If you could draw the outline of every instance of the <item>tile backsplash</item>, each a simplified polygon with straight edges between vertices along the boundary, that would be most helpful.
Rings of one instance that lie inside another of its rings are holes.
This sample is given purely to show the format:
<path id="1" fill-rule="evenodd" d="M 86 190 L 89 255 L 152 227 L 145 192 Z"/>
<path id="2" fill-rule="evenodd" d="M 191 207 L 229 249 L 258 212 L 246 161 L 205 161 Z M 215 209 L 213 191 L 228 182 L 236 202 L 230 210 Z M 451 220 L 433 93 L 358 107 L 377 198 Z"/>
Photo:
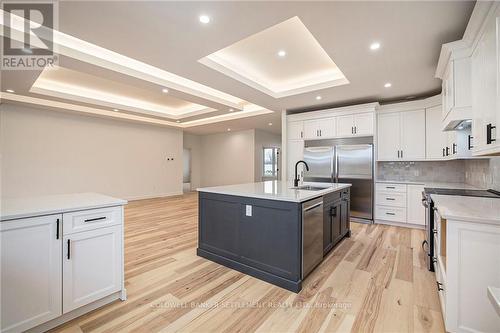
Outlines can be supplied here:
<path id="1" fill-rule="evenodd" d="M 494 189 L 500 191 L 500 157 L 493 157 L 488 159 L 474 160 L 469 160 L 465 161 L 465 182 L 474 186 L 481 188 L 489 188 Z"/>
<path id="2" fill-rule="evenodd" d="M 383 180 L 406 181 L 419 181 L 442 182 L 452 182 L 463 183 L 466 181 L 465 172 L 465 161 L 461 160 L 454 160 L 452 161 L 436 161 L 414 162 L 377 162 L 377 180 Z"/>

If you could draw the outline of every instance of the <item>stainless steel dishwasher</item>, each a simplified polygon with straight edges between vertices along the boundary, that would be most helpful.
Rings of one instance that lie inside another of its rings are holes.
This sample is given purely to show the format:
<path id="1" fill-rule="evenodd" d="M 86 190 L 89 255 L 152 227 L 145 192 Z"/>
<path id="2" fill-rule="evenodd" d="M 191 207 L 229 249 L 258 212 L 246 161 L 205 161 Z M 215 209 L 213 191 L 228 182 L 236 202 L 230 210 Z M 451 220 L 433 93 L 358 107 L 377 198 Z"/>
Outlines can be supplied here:
<path id="1" fill-rule="evenodd" d="M 323 260 L 323 197 L 311 200 L 302 204 L 302 280 Z"/>

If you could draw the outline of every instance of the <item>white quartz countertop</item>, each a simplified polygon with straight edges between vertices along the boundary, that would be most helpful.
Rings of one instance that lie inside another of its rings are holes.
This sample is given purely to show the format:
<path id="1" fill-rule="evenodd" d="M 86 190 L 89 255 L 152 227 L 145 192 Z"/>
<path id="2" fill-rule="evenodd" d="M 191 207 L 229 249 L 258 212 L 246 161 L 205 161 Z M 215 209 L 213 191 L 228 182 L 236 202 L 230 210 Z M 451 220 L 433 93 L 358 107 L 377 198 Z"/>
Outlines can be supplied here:
<path id="1" fill-rule="evenodd" d="M 122 205 L 128 204 L 126 200 L 116 198 L 96 193 L 78 193 L 76 194 L 69 194 L 53 195 L 33 197 L 7 198 L 2 198 L 1 202 L 0 217 L 1 221 L 37 216 L 65 213 L 66 212 Z"/>
<path id="2" fill-rule="evenodd" d="M 263 199 L 268 199 L 281 201 L 300 202 L 304 202 L 351 186 L 351 184 L 335 183 L 311 183 L 305 182 L 300 185 L 309 185 L 317 187 L 325 187 L 325 189 L 312 191 L 313 190 L 294 189 L 292 182 L 274 181 L 261 182 L 223 186 L 201 188 L 197 189 L 200 192 L 204 192 L 221 194 L 248 197 Z"/>
<path id="3" fill-rule="evenodd" d="M 409 181 L 387 180 L 377 180 L 374 182 L 378 183 L 387 184 L 387 183 L 392 184 L 397 184 L 418 185 L 422 185 L 426 187 L 433 188 L 444 188 L 465 189 L 478 189 L 478 188 L 472 185 L 467 184 L 463 183 L 443 182 L 425 181 Z"/>
<path id="4" fill-rule="evenodd" d="M 488 295 L 492 304 L 494 307 L 498 315 L 500 316 L 500 288 L 494 287 L 489 286 L 487 289 L 488 291 Z"/>
<path id="5" fill-rule="evenodd" d="M 500 225 L 500 198 L 488 198 L 464 196 L 439 195 L 431 194 L 431 197 L 438 212 L 441 217 L 450 220 L 457 220 L 467 222 L 471 222 L 491 224 Z"/>

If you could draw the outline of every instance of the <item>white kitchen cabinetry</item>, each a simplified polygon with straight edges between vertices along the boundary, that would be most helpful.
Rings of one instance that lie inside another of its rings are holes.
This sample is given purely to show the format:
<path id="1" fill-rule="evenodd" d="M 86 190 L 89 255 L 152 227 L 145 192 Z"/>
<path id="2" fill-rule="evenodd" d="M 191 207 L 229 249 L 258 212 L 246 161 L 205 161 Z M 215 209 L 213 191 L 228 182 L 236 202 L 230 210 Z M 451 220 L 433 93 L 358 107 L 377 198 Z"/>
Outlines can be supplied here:
<path id="1" fill-rule="evenodd" d="M 303 159 L 304 149 L 304 141 L 300 140 L 290 140 L 287 144 L 287 167 L 288 165 L 287 172 L 287 176 L 288 180 L 294 180 L 294 174 L 295 170 L 294 170 L 296 162 Z M 301 175 L 302 171 L 303 164 L 298 165 L 298 174 Z"/>
<path id="2" fill-rule="evenodd" d="M 123 265 L 123 206 L 126 201 L 93 193 L 82 193 L 71 195 L 55 195 L 37 198 L 8 200 L 3 202 L 0 224 L 1 262 L 1 332 L 18 332 L 35 328 L 36 331 L 46 331 L 78 316 L 119 298 L 125 300 Z"/>
<path id="3" fill-rule="evenodd" d="M 448 143 L 447 141 L 448 137 L 447 132 L 442 131 L 441 122 L 442 113 L 441 111 L 443 106 L 439 105 L 426 109 L 426 160 L 441 160 L 446 158 L 445 152 L 445 148 Z"/>
<path id="4" fill-rule="evenodd" d="M 331 117 L 329 118 L 324 118 L 320 119 L 308 120 L 304 122 L 304 139 L 308 140 L 313 139 L 326 139 L 330 138 L 335 137 L 336 133 L 336 117 Z"/>
<path id="5" fill-rule="evenodd" d="M 122 246 L 121 225 L 102 228 L 98 228 L 93 230 L 71 234 L 64 237 L 65 255 L 63 262 L 63 314 L 87 304 L 100 299 L 108 295 L 121 290 L 122 260 Z"/>
<path id="6" fill-rule="evenodd" d="M 473 155 L 479 156 L 500 153 L 500 132 L 497 127 L 500 123 L 500 109 L 498 101 L 499 95 L 498 89 L 499 85 L 499 67 L 500 56 L 498 49 L 500 46 L 500 37 L 498 33 L 499 26 L 500 10 L 497 3 L 493 3 L 491 11 L 486 20 L 484 27 L 472 55 L 472 133 L 474 144 Z"/>
<path id="7" fill-rule="evenodd" d="M 389 161 L 394 161 L 400 158 L 400 135 L 401 130 L 400 125 L 400 118 L 399 113 L 386 113 L 378 115 L 377 128 L 377 144 L 378 160 Z"/>
<path id="8" fill-rule="evenodd" d="M 345 115 L 337 117 L 337 135 L 342 137 L 357 136 L 366 136 L 373 135 L 374 131 L 374 115 L 372 111 L 368 113 L 364 113 Z"/>
<path id="9" fill-rule="evenodd" d="M 61 258 L 62 248 L 62 214 L 28 218 L 0 222 L 1 264 L 0 274 L 1 278 L 1 332 L 20 332 L 26 330 L 62 315 L 62 262 Z"/>
<path id="10" fill-rule="evenodd" d="M 288 122 L 288 124 L 287 135 L 289 140 L 302 140 L 304 137 L 304 126 L 303 121 L 291 121 L 293 122 Z"/>
<path id="11" fill-rule="evenodd" d="M 425 208 L 422 204 L 422 193 L 424 190 L 424 185 L 419 185 L 407 184 L 407 201 L 406 205 L 407 209 L 407 223 L 418 225 L 425 225 Z"/>
<path id="12" fill-rule="evenodd" d="M 377 138 L 378 146 L 378 160 L 383 161 L 394 161 L 398 160 L 403 161 L 425 160 L 425 109 L 420 110 L 408 111 L 390 113 L 383 113 L 378 115 L 378 134 Z"/>
<path id="13" fill-rule="evenodd" d="M 497 332 L 500 325 L 500 318 L 489 301 L 486 290 L 488 286 L 495 286 L 500 284 L 500 267 L 497 256 L 491 253 L 500 253 L 500 226 L 496 224 L 480 223 L 473 221 L 446 219 L 440 216 L 440 208 L 438 204 L 435 216 L 435 252 L 434 265 L 436 274 L 437 288 L 446 330 L 448 332 Z"/>
<path id="14" fill-rule="evenodd" d="M 422 192 L 425 185 L 376 182 L 375 206 L 375 219 L 380 222 L 388 221 L 389 223 L 407 224 L 412 227 L 425 225 L 425 209 L 422 203 Z"/>

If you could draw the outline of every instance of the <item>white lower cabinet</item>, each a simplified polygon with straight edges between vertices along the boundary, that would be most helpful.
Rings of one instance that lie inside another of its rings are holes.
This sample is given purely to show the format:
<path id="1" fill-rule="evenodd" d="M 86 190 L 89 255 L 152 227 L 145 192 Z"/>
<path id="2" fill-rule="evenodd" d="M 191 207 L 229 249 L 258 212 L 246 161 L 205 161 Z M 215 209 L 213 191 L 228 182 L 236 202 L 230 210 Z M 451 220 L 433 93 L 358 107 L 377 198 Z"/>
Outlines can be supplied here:
<path id="1" fill-rule="evenodd" d="M 407 184 L 407 201 L 406 205 L 407 209 L 407 223 L 419 225 L 425 225 L 425 208 L 422 204 L 422 193 L 424 190 L 424 185 L 419 185 Z"/>
<path id="2" fill-rule="evenodd" d="M 50 215 L 39 217 L 29 218 L 0 222 L 1 264 L 0 274 L 1 286 L 0 298 L 1 302 L 1 332 L 21 332 L 62 315 L 62 262 L 61 258 L 62 248 L 61 215 Z"/>
<path id="3" fill-rule="evenodd" d="M 58 318 L 74 310 L 122 290 L 123 286 L 123 206 L 114 206 L 46 216 L 0 221 L 1 265 L 1 332 L 21 332 Z"/>
<path id="4" fill-rule="evenodd" d="M 381 221 L 385 221 L 415 225 L 425 225 L 425 209 L 422 203 L 422 192 L 424 189 L 424 185 L 405 184 L 380 182 L 376 184 L 375 213 L 375 219 Z"/>
<path id="5" fill-rule="evenodd" d="M 115 226 L 71 234 L 64 237 L 65 255 L 63 262 L 63 313 L 66 313 L 79 307 L 90 303 L 117 291 L 121 290 L 122 255 L 121 250 L 122 246 L 121 225 Z"/>

